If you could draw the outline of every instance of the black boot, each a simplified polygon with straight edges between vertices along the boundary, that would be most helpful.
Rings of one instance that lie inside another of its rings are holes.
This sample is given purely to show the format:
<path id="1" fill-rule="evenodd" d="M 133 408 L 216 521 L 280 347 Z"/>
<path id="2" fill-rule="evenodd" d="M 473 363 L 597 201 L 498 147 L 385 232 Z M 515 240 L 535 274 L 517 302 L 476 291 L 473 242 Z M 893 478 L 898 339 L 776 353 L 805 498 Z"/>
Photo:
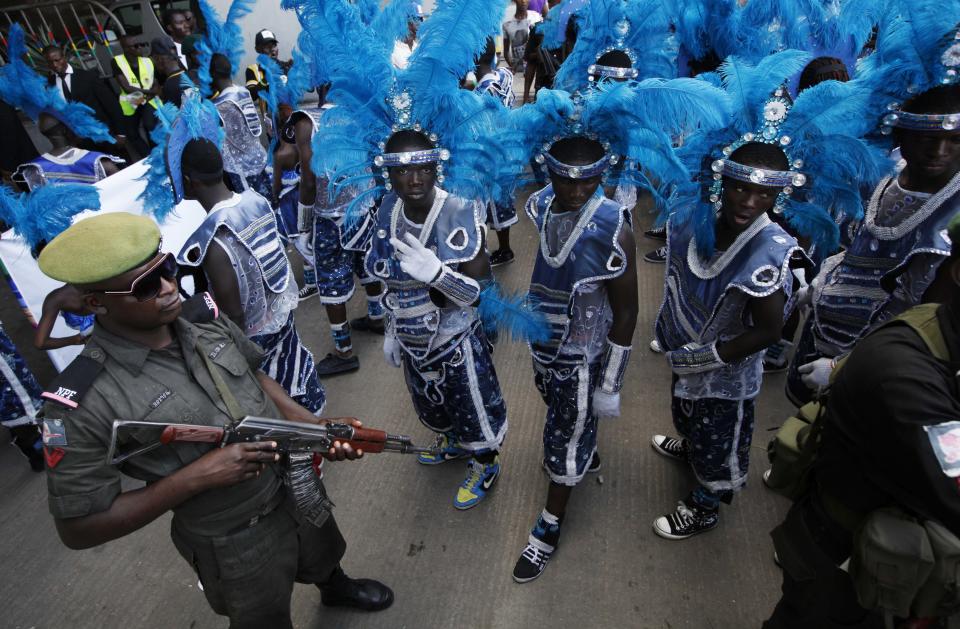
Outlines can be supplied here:
<path id="1" fill-rule="evenodd" d="M 367 611 L 378 611 L 388 608 L 393 602 L 395 596 L 389 587 L 377 581 L 370 579 L 352 579 L 345 574 L 339 565 L 325 584 L 316 586 L 322 591 L 322 603 L 326 606 L 345 606 L 354 607 Z"/>
<path id="2" fill-rule="evenodd" d="M 32 470 L 35 472 L 40 472 L 44 470 L 45 466 L 43 451 L 43 444 L 39 427 L 33 424 L 28 424 L 17 426 L 11 429 L 12 441 L 28 460 Z"/>

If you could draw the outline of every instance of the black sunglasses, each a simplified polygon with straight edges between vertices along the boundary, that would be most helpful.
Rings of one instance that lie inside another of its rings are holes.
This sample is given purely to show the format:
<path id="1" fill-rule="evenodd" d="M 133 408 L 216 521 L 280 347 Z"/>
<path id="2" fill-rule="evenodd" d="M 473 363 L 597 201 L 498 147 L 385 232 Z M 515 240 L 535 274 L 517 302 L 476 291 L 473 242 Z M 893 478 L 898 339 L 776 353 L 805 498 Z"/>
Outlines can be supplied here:
<path id="1" fill-rule="evenodd" d="M 93 291 L 109 295 L 130 295 L 140 302 L 144 302 L 156 298 L 162 287 L 162 280 L 174 281 L 179 268 L 174 256 L 170 253 L 166 253 L 145 271 L 131 282 L 130 289 L 125 291 Z"/>

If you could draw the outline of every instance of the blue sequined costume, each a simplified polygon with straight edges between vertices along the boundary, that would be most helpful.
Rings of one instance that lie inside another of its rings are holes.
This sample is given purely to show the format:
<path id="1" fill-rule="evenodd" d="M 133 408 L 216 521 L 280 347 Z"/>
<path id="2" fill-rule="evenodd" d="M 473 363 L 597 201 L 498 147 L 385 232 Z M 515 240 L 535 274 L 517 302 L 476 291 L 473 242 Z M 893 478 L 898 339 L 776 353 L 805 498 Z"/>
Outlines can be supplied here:
<path id="1" fill-rule="evenodd" d="M 481 204 L 463 199 L 436 188 L 436 199 L 423 225 L 412 224 L 405 216 L 402 201 L 392 192 L 385 196 L 376 216 L 373 238 L 365 262 L 367 271 L 385 286 L 383 301 L 388 316 L 388 333 L 395 336 L 400 345 L 406 380 L 418 417 L 432 431 L 445 434 L 454 442 L 475 454 L 500 448 L 507 430 L 506 409 L 490 354 L 491 350 L 473 307 L 461 307 L 446 299 L 443 306 L 438 306 L 431 297 L 431 287 L 408 276 L 401 268 L 390 242 L 391 236 L 402 240 L 405 234 L 414 234 L 452 270 L 478 256 L 482 245 Z"/>
<path id="2" fill-rule="evenodd" d="M 260 194 L 267 197 L 271 195 L 271 174 L 268 168 L 268 154 L 260 140 L 263 130 L 258 109 L 246 88 L 234 85 L 230 85 L 212 99 L 222 121 L 225 132 L 225 138 L 222 149 L 224 168 L 230 178 L 232 187 L 238 192 L 251 188 Z"/>
<path id="3" fill-rule="evenodd" d="M 740 234 L 726 251 L 718 251 L 706 262 L 699 257 L 691 225 L 674 225 L 672 219 L 668 223 L 668 257 L 663 300 L 655 325 L 657 339 L 664 351 L 678 350 L 690 343 L 703 345 L 728 341 L 744 333 L 750 326 L 748 306 L 750 299 L 767 297 L 781 290 L 786 296 L 785 318 L 791 308 L 792 282 L 791 259 L 802 252 L 796 240 L 766 215 L 762 215 Z M 690 462 L 700 484 L 710 491 L 727 497 L 746 483 L 749 447 L 753 428 L 753 401 L 760 389 L 763 370 L 762 351 L 707 371 L 675 375 L 672 387 L 674 424 L 680 435 L 690 442 L 693 453 Z"/>
<path id="4" fill-rule="evenodd" d="M 23 181 L 31 191 L 48 183 L 85 183 L 92 184 L 105 178 L 106 174 L 103 165 L 106 161 L 121 165 L 125 162 L 121 158 L 103 153 L 76 148 L 71 148 L 59 155 L 44 154 L 33 160 L 19 166 L 12 176 L 15 181 Z"/>
<path id="5" fill-rule="evenodd" d="M 230 259 L 236 274 L 245 321 L 245 333 L 267 352 L 262 367 L 265 373 L 279 382 L 294 399 L 314 413 L 321 412 L 325 401 L 324 391 L 317 378 L 312 354 L 300 341 L 294 324 L 293 311 L 297 305 L 297 286 L 284 250 L 273 212 L 268 202 L 254 191 L 247 190 L 215 205 L 199 228 L 189 237 L 178 255 L 178 261 L 181 265 L 200 267 L 212 242 L 221 247 Z"/>
<path id="6" fill-rule="evenodd" d="M 602 352 L 613 320 L 603 282 L 622 275 L 626 268 L 626 257 L 618 242 L 620 231 L 631 224 L 628 209 L 604 197 L 600 188 L 578 213 L 554 214 L 552 184 L 534 193 L 528 200 L 525 209 L 539 231 L 539 247 L 529 290 L 531 301 L 545 314 L 550 325 L 550 336 L 544 341 L 530 343 L 537 388 L 548 408 L 544 430 L 544 462 L 552 481 L 566 485 L 576 485 L 583 477 L 596 448 L 597 418 L 592 409 L 592 400 L 601 366 Z"/>

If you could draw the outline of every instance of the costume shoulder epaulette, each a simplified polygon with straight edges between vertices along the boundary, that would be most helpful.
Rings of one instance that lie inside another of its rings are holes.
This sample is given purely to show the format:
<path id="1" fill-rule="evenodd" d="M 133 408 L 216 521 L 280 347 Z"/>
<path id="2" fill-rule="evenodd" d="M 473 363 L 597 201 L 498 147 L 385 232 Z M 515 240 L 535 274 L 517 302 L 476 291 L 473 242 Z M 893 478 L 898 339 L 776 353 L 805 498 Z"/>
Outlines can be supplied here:
<path id="1" fill-rule="evenodd" d="M 210 322 L 219 318 L 220 311 L 212 296 L 207 292 L 203 292 L 195 295 L 182 303 L 181 317 L 194 324 Z"/>
<path id="2" fill-rule="evenodd" d="M 46 388 L 41 394 L 41 398 L 70 409 L 78 408 L 83 397 L 92 386 L 94 382 L 104 368 L 104 354 L 101 349 L 89 346 L 71 362 Z"/>

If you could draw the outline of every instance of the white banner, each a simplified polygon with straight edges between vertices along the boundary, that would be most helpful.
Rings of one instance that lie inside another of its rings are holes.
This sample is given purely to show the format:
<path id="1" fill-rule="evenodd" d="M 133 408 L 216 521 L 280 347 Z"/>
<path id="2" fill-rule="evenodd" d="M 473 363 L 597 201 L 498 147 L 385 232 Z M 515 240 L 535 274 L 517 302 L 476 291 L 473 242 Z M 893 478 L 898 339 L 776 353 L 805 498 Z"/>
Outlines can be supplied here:
<path id="1" fill-rule="evenodd" d="M 34 319 L 39 321 L 45 296 L 63 284 L 44 275 L 22 239 L 9 230 L 0 237 L 0 257 Z M 146 171 L 145 163 L 141 161 L 96 184 L 100 194 L 101 208 L 100 212 L 85 212 L 75 217 L 74 222 L 105 212 L 126 212 L 143 215 L 143 207 L 137 199 L 144 187 L 144 182 L 135 180 Z M 196 201 L 183 201 L 161 226 L 163 242 L 161 246 L 164 251 L 177 253 L 190 234 L 201 224 L 205 216 L 203 208 Z M 49 351 L 48 355 L 58 371 L 62 371 L 81 350 L 81 346 L 70 346 L 65 348 Z M 75 335 L 75 331 L 66 326 L 63 318 L 59 316 L 52 333 L 54 338 Z"/>

